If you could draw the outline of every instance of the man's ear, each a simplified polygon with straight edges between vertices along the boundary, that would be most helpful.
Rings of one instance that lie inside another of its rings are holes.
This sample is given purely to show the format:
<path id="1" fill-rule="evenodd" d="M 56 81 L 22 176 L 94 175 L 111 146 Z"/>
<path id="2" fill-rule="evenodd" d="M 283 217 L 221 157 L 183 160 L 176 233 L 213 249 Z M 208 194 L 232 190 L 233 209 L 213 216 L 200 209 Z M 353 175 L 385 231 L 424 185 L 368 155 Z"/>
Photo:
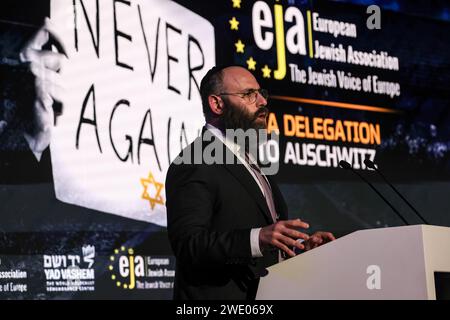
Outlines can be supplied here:
<path id="1" fill-rule="evenodd" d="M 224 107 L 224 103 L 221 97 L 217 95 L 211 95 L 208 97 L 208 101 L 211 112 L 216 115 L 222 115 Z"/>

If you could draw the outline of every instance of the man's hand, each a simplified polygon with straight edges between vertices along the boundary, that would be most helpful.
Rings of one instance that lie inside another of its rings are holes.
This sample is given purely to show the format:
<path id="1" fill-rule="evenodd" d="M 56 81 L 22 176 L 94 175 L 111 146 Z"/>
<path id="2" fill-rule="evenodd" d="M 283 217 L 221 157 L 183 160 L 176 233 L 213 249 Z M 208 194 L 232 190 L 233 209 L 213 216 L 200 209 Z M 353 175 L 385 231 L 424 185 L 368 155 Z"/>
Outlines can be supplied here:
<path id="1" fill-rule="evenodd" d="M 259 234 L 259 238 L 260 246 L 262 251 L 277 248 L 282 250 L 292 257 L 295 256 L 294 250 L 289 249 L 295 247 L 304 251 L 305 246 L 296 240 L 301 239 L 306 241 L 310 238 L 308 235 L 297 230 L 300 228 L 305 229 L 309 228 L 309 225 L 299 219 L 292 220 L 280 221 L 274 224 L 262 228 Z"/>
<path id="2" fill-rule="evenodd" d="M 336 239 L 335 238 L 333 234 L 329 232 L 318 231 L 313 234 L 309 239 L 303 242 L 305 251 L 307 251 L 315 248 L 321 245 L 332 241 Z"/>
<path id="3" fill-rule="evenodd" d="M 35 77 L 35 83 L 36 99 L 33 106 L 33 121 L 31 131 L 24 134 L 30 148 L 33 152 L 39 161 L 42 153 L 48 146 L 50 142 L 51 134 L 54 125 L 55 117 L 53 107 L 53 101 L 62 102 L 64 91 L 61 82 L 59 73 L 67 57 L 67 51 L 63 41 L 57 34 L 50 20 L 47 17 L 44 24 L 36 33 L 30 41 L 25 46 L 20 54 L 20 58 L 21 62 L 28 62 L 32 73 Z M 64 54 L 42 49 L 50 39 L 57 43 Z"/>

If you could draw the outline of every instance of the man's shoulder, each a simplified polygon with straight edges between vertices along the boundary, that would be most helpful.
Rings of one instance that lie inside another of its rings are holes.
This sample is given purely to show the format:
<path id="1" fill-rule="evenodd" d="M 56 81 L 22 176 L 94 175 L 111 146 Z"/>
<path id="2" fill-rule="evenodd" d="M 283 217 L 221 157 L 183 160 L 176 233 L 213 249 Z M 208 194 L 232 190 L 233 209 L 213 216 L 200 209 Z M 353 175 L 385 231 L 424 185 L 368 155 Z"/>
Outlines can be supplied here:
<path id="1" fill-rule="evenodd" d="M 192 166 L 190 165 L 201 166 L 215 164 L 224 164 L 226 154 L 229 158 L 232 153 L 225 145 L 222 140 L 215 135 L 210 130 L 205 130 L 204 132 L 182 150 L 172 162 L 170 167 L 179 166 Z"/>
<path id="2" fill-rule="evenodd" d="M 184 177 L 194 175 L 192 174 L 201 175 L 205 175 L 212 170 L 214 170 L 213 166 L 207 164 L 204 160 L 204 151 L 207 144 L 203 138 L 199 136 L 191 143 L 183 149 L 171 163 L 168 170 L 166 180 L 169 181 L 174 178 L 184 176 Z"/>
<path id="3" fill-rule="evenodd" d="M 177 170 L 175 169 L 181 170 L 194 169 L 196 163 L 194 162 L 195 158 L 196 152 L 203 152 L 203 148 L 202 144 L 203 144 L 202 138 L 203 137 L 199 136 L 192 142 L 181 150 L 172 162 L 170 164 L 169 171 Z M 199 151 L 198 148 L 200 145 L 201 149 Z"/>

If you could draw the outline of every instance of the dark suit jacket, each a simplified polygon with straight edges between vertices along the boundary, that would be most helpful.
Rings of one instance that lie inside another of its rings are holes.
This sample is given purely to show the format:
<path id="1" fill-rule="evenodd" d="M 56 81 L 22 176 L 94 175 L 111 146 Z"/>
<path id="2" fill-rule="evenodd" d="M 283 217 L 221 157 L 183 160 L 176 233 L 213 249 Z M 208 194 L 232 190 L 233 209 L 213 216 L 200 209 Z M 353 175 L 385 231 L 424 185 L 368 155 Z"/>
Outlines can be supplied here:
<path id="1" fill-rule="evenodd" d="M 236 164 L 170 164 L 166 180 L 166 199 L 169 239 L 177 260 L 174 294 L 174 299 L 255 299 L 259 277 L 265 273 L 265 268 L 278 262 L 278 251 L 264 252 L 263 258 L 252 258 L 250 243 L 250 232 L 252 228 L 263 227 L 273 223 L 266 201 L 260 189 L 252 176 L 244 166 L 224 144 L 220 143 L 226 155 L 233 157 Z M 287 218 L 287 206 L 273 178 L 267 176 L 271 186 L 277 212 L 282 220 Z M 179 156 L 185 156 L 194 146 L 195 142 L 182 151 Z M 203 148 L 209 143 L 202 141 Z"/>

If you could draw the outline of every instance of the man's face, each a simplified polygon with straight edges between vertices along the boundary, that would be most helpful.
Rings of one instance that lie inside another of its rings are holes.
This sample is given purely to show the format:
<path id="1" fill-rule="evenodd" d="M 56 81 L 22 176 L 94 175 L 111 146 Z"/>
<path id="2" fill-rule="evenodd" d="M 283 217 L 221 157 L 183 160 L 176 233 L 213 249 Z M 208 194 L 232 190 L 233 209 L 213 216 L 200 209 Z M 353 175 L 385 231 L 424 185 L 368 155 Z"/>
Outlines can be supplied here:
<path id="1" fill-rule="evenodd" d="M 243 68 L 239 67 L 230 67 L 223 70 L 223 84 L 222 93 L 231 93 L 226 95 L 221 96 L 224 103 L 224 111 L 221 117 L 224 123 L 225 129 L 241 129 L 245 130 L 252 129 L 266 129 L 267 125 L 268 109 L 266 108 L 267 100 L 258 92 L 254 91 L 260 89 L 260 87 L 254 76 L 250 72 Z"/>

